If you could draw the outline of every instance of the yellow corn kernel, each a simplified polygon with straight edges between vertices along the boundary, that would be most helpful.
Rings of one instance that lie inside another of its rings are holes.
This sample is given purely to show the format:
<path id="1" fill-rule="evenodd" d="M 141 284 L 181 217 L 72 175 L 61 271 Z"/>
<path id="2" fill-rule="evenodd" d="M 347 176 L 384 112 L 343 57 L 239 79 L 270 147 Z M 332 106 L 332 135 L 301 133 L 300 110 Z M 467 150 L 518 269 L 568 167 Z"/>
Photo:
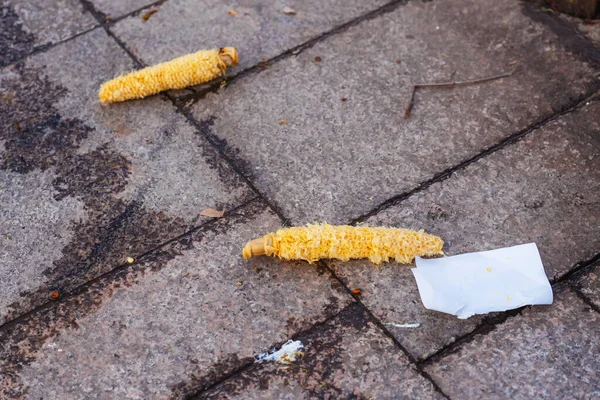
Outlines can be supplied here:
<path id="1" fill-rule="evenodd" d="M 226 47 L 221 49 L 205 50 L 190 54 L 156 65 L 145 68 L 116 78 L 101 85 L 99 93 L 101 103 L 110 103 L 146 97 L 170 89 L 180 89 L 212 80 L 221 76 L 228 66 L 235 66 L 238 62 L 238 57 L 236 49 L 232 47 Z"/>
<path id="2" fill-rule="evenodd" d="M 429 256 L 442 255 L 443 242 L 441 238 L 419 231 L 393 228 L 373 227 L 333 226 L 326 224 L 281 229 L 274 233 L 270 233 L 261 238 L 253 240 L 247 243 L 243 250 L 243 258 L 248 258 L 259 255 L 275 256 L 287 260 L 305 260 L 311 263 L 320 259 L 338 259 L 344 261 L 366 258 L 376 264 L 387 262 L 391 259 L 399 263 L 407 264 L 412 262 L 416 256 Z"/>

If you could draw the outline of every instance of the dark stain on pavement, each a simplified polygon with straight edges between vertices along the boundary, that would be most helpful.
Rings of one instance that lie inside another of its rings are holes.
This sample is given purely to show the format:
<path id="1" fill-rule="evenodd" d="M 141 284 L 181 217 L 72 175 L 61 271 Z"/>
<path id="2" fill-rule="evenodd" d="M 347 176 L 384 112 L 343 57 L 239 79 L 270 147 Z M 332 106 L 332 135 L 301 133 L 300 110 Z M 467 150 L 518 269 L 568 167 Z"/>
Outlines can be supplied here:
<path id="1" fill-rule="evenodd" d="M 37 352 L 51 339 L 66 331 L 79 329 L 78 321 L 96 312 L 105 300 L 112 298 L 116 291 L 136 284 L 148 274 L 161 270 L 168 262 L 192 247 L 195 243 L 203 241 L 208 234 L 223 234 L 232 229 L 235 225 L 247 222 L 265 209 L 265 204 L 254 201 L 235 214 L 204 225 L 194 232 L 178 239 L 144 256 L 133 265 L 124 264 L 108 273 L 94 280 L 88 285 L 78 288 L 48 308 L 35 311 L 19 319 L 17 323 L 10 323 L 0 328 L 0 368 L 0 398 L 21 398 L 26 396 L 28 382 L 22 380 L 19 374 L 23 367 L 35 360 Z M 198 387 L 204 387 L 222 372 L 228 371 L 249 360 L 239 360 L 233 356 L 218 364 L 209 371 L 199 365 L 196 371 L 192 373 L 191 379 L 173 387 L 173 393 L 181 397 Z M 137 212 L 134 206 L 131 211 L 133 216 Z M 196 364 L 191 359 L 189 364 Z"/>
<path id="2" fill-rule="evenodd" d="M 33 292 L 22 294 L 22 299 L 9 305 L 8 321 L 46 302 L 50 293 L 58 291 L 61 295 L 123 263 L 126 257 L 139 255 L 186 231 L 189 227 L 182 219 L 167 217 L 163 212 L 148 210 L 138 201 L 125 201 L 117 197 L 128 184 L 131 162 L 106 144 L 86 154 L 77 154 L 81 142 L 95 130 L 79 120 L 63 118 L 53 105 L 63 96 L 67 95 L 67 90 L 52 83 L 43 75 L 43 71 L 16 64 L 8 68 L 12 76 L 2 82 L 0 101 L 0 141 L 4 141 L 4 150 L 0 156 L 0 168 L 23 174 L 52 167 L 56 174 L 53 184 L 55 190 L 54 197 L 59 201 L 67 197 L 74 197 L 83 202 L 87 216 L 85 220 L 73 224 L 73 239 L 63 250 L 63 256 L 54 262 L 52 267 L 45 271 L 46 283 Z"/>
<path id="3" fill-rule="evenodd" d="M 281 365 L 269 363 L 256 364 L 235 375 L 208 391 L 192 398 L 199 399 L 226 399 L 243 393 L 247 388 L 252 387 L 261 391 L 265 391 L 269 389 L 271 379 L 276 376 L 283 378 L 285 385 L 292 381 L 301 386 L 310 398 L 360 398 L 351 393 L 345 393 L 333 384 L 335 375 L 343 366 L 342 330 L 348 329 L 359 331 L 368 327 L 370 318 L 363 308 L 356 304 L 351 304 L 330 322 L 319 325 L 307 333 L 295 339 L 299 340 L 305 345 L 304 357 L 289 365 Z"/>
<path id="4" fill-rule="evenodd" d="M 25 32 L 20 22 L 18 17 L 12 8 L 6 5 L 0 5 L 0 68 L 8 65 L 20 59 L 25 55 L 31 53 L 34 49 L 34 37 L 32 34 Z"/>

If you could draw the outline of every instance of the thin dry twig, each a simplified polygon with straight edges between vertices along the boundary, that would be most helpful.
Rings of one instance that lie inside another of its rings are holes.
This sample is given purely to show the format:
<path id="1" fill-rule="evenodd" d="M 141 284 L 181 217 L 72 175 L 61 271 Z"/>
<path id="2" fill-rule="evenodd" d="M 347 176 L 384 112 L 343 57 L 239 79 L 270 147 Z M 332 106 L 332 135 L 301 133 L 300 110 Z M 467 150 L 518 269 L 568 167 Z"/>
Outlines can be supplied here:
<path id="1" fill-rule="evenodd" d="M 457 86 L 476 84 L 490 81 L 502 78 L 511 76 L 516 71 L 512 69 L 512 71 L 483 78 L 461 81 L 455 81 L 435 83 L 426 83 L 416 84 L 412 86 L 412 89 L 409 103 L 405 110 L 404 119 L 407 120 L 414 105 L 414 99 L 416 90 L 420 88 L 438 88 L 442 87 L 447 88 L 451 88 Z"/>

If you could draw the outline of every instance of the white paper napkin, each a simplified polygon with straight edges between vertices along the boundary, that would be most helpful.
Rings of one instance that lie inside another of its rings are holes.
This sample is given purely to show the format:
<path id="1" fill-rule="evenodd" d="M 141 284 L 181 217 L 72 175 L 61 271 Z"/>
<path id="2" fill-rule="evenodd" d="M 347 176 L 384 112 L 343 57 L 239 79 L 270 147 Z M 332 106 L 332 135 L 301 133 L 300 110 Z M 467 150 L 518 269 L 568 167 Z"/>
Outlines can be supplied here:
<path id="1" fill-rule="evenodd" d="M 422 302 L 425 308 L 455 315 L 462 320 L 478 314 L 514 309 L 525 305 L 552 304 L 553 298 L 552 289 L 545 273 L 536 244 L 531 243 L 496 250 L 472 253 L 448 257 L 430 259 L 416 258 L 416 267 L 412 271 L 416 279 Z"/>

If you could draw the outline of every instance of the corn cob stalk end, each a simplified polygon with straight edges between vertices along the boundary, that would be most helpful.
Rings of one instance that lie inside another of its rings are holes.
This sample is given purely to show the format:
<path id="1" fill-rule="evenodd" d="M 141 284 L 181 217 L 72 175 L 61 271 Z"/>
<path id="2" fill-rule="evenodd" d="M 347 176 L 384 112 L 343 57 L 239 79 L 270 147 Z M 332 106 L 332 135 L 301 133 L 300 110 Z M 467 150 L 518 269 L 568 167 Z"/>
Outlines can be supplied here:
<path id="1" fill-rule="evenodd" d="M 237 65 L 239 61 L 238 56 L 237 50 L 233 47 L 223 47 L 225 48 L 221 48 L 219 52 L 219 56 L 224 63 L 229 67 Z"/>
<path id="2" fill-rule="evenodd" d="M 223 75 L 227 68 L 238 64 L 238 54 L 236 49 L 232 47 L 226 47 L 219 49 L 203 50 L 176 58 L 170 61 L 144 68 L 116 78 L 102 84 L 98 94 L 101 103 L 111 103 L 142 98 L 172 89 L 180 89 L 213 80 Z"/>

